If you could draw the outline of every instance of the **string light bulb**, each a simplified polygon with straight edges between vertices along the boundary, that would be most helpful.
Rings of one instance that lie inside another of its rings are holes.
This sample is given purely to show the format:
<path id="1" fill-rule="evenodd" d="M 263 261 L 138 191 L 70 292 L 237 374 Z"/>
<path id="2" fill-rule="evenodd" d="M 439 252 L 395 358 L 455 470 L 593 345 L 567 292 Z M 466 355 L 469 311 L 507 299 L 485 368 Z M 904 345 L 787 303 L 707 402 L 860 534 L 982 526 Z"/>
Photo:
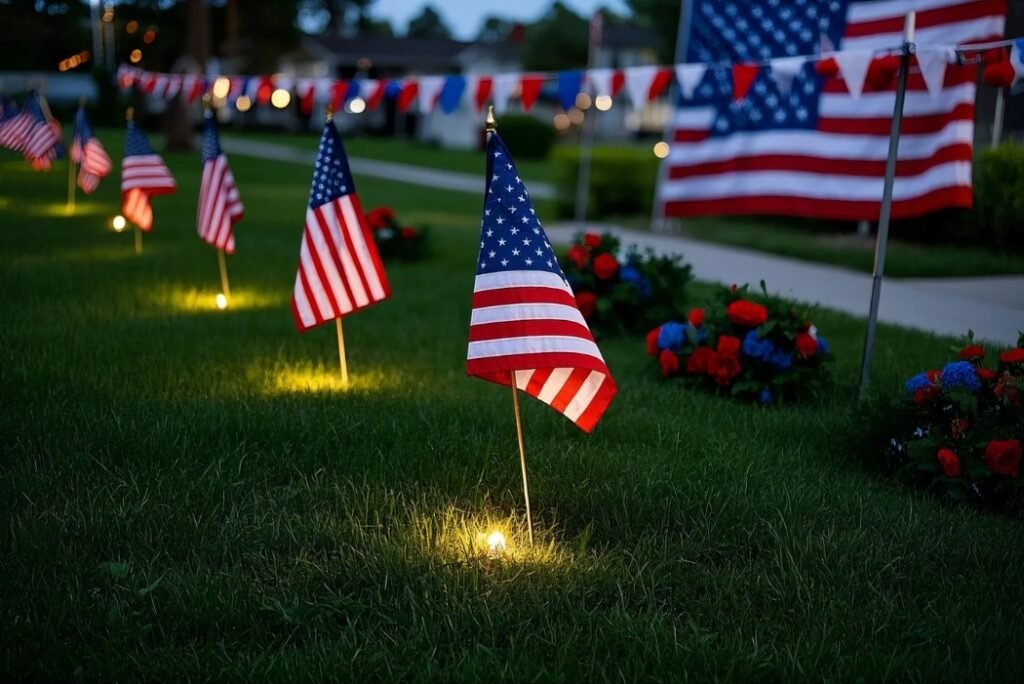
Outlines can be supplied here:
<path id="1" fill-rule="evenodd" d="M 505 537 L 502 532 L 495 530 L 489 534 L 486 541 L 488 549 L 488 555 L 493 558 L 502 555 L 507 549 L 507 542 Z"/>
<path id="2" fill-rule="evenodd" d="M 216 305 L 219 310 L 225 310 L 228 306 L 228 300 L 224 293 L 218 293 L 215 299 Z"/>

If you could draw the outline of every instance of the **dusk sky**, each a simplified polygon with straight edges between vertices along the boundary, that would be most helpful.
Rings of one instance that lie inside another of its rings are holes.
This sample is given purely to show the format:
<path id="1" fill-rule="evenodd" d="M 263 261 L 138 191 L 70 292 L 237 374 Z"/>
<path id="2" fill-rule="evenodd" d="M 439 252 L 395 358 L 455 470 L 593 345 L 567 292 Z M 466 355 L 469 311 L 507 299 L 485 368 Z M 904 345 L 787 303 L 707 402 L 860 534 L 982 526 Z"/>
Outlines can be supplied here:
<path id="1" fill-rule="evenodd" d="M 409 19 L 417 15 L 425 4 L 431 4 L 459 39 L 470 39 L 475 37 L 484 18 L 492 14 L 523 21 L 536 19 L 552 4 L 552 0 L 516 0 L 510 3 L 506 0 L 440 0 L 430 3 L 420 0 L 377 0 L 372 5 L 372 14 L 376 17 L 389 19 L 397 32 L 404 32 Z M 562 0 L 565 4 L 581 15 L 588 16 L 599 7 L 604 6 L 616 12 L 626 14 L 628 10 L 625 0 Z"/>

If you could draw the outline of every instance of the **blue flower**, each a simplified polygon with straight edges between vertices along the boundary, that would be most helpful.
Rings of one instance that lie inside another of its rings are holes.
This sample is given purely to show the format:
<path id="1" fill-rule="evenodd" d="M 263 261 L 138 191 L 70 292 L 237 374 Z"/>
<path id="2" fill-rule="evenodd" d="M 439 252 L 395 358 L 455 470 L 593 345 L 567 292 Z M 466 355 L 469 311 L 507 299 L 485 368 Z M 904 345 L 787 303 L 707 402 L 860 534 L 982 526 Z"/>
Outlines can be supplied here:
<path id="1" fill-rule="evenodd" d="M 661 326 L 658 337 L 658 347 L 661 349 L 669 349 L 675 351 L 681 350 L 685 342 L 685 330 L 686 326 L 677 322 L 668 322 Z"/>
<path id="2" fill-rule="evenodd" d="M 977 376 L 973 365 L 965 361 L 956 361 L 948 364 L 943 368 L 941 378 L 944 387 L 950 389 L 963 388 L 975 392 L 981 389 L 981 383 Z"/>
<path id="3" fill-rule="evenodd" d="M 779 371 L 785 371 L 792 367 L 792 354 L 781 349 L 775 349 L 767 361 Z"/>
<path id="4" fill-rule="evenodd" d="M 771 341 L 766 338 L 763 339 L 759 337 L 756 330 L 750 330 L 745 336 L 742 345 L 742 353 L 748 357 L 766 362 L 768 362 L 775 349 Z"/>
<path id="5" fill-rule="evenodd" d="M 774 400 L 770 392 L 767 388 L 763 388 L 760 392 L 758 398 L 759 402 L 763 404 L 769 404 Z"/>
<path id="6" fill-rule="evenodd" d="M 648 298 L 651 294 L 651 286 L 649 282 L 636 267 L 629 265 L 621 268 L 619 272 L 622 281 L 634 285 L 644 299 Z"/>
<path id="7" fill-rule="evenodd" d="M 905 382 L 905 386 L 908 393 L 913 394 L 919 390 L 927 389 L 933 387 L 933 383 L 928 378 L 926 373 L 922 372 L 914 376 Z"/>
<path id="8" fill-rule="evenodd" d="M 818 347 L 818 351 L 823 354 L 830 354 L 830 348 L 826 340 L 823 336 L 819 334 L 817 338 Z"/>

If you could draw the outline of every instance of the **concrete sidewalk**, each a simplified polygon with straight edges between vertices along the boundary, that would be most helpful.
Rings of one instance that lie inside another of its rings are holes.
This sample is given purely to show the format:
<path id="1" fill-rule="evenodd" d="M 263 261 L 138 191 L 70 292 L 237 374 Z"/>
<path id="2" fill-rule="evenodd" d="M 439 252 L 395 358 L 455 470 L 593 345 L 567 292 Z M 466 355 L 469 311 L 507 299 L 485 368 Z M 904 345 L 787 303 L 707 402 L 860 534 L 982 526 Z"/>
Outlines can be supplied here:
<path id="1" fill-rule="evenodd" d="M 482 195 L 484 188 L 484 174 L 473 174 L 445 171 L 432 168 L 349 156 L 350 165 L 354 174 L 368 176 L 446 190 Z M 312 169 L 317 153 L 282 144 L 227 137 L 221 138 L 221 146 L 228 154 L 246 156 L 305 165 Z M 549 183 L 531 182 L 529 188 L 532 198 L 548 199 L 554 196 L 554 189 Z"/>
<path id="2" fill-rule="evenodd" d="M 755 288 L 763 278 L 770 292 L 862 317 L 868 314 L 872 279 L 870 275 L 838 267 L 819 264 L 732 247 L 726 247 L 677 236 L 599 226 L 619 236 L 624 245 L 636 244 L 642 249 L 650 247 L 660 254 L 682 254 L 693 267 L 695 278 L 729 284 L 749 283 Z M 1024 330 L 1024 275 L 951 279 L 886 279 L 882 287 L 879 314 L 879 321 L 949 336 L 962 336 L 971 328 L 979 338 L 1008 345 L 1016 344 L 1019 330 Z M 568 242 L 581 226 L 562 223 L 545 228 L 552 241 Z"/>

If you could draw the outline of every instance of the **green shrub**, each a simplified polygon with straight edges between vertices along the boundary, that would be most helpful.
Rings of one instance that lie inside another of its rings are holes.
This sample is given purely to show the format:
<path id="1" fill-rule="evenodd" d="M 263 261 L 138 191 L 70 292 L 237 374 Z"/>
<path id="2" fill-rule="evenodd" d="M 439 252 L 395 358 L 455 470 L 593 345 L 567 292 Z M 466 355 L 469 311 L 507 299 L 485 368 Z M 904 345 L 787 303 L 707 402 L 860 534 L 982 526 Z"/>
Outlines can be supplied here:
<path id="1" fill-rule="evenodd" d="M 1005 144 L 996 148 L 990 148 L 976 152 L 974 173 L 976 230 L 984 236 L 982 243 L 1005 251 L 1024 252 L 1024 145 Z"/>
<path id="2" fill-rule="evenodd" d="M 598 219 L 624 215 L 650 215 L 659 162 L 648 150 L 642 149 L 614 147 L 595 147 L 592 151 L 588 212 L 589 218 Z M 559 216 L 565 217 L 573 215 L 579 167 L 579 149 L 575 147 L 558 147 L 552 156 L 557 191 L 556 210 Z"/>
<path id="3" fill-rule="evenodd" d="M 536 159 L 547 159 L 555 140 L 556 132 L 550 124 L 530 116 L 521 116 L 509 115 L 501 117 L 498 125 L 501 137 L 509 149 L 515 150 L 515 158 Z"/>

